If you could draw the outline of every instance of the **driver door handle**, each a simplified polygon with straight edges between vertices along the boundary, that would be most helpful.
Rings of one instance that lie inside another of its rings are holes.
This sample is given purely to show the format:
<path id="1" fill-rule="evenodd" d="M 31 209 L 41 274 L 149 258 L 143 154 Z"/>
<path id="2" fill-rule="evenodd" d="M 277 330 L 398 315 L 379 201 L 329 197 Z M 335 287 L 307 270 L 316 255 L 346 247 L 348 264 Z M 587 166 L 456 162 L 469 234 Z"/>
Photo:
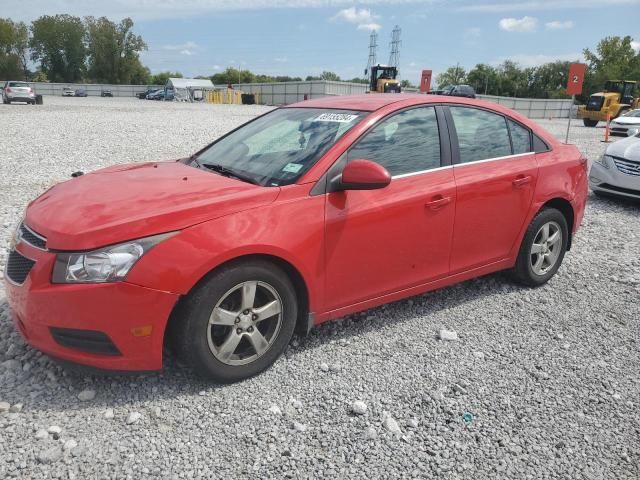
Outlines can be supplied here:
<path id="1" fill-rule="evenodd" d="M 430 201 L 426 202 L 425 206 L 431 209 L 435 210 L 443 207 L 451 203 L 451 197 L 445 197 L 441 195 L 435 195 Z"/>
<path id="2" fill-rule="evenodd" d="M 514 187 L 521 187 L 526 185 L 530 183 L 533 177 L 529 176 L 525 176 L 521 175 L 514 179 L 512 183 L 513 183 Z"/>

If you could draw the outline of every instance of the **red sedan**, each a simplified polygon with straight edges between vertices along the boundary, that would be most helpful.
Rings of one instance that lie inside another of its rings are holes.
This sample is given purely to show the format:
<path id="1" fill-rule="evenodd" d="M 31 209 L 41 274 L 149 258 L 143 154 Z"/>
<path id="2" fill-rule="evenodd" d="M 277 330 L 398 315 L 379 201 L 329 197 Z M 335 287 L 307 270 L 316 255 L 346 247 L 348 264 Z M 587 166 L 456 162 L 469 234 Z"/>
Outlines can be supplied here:
<path id="1" fill-rule="evenodd" d="M 17 327 L 30 344 L 51 356 L 95 367 L 114 370 L 160 370 L 164 344 L 169 344 L 198 372 L 221 383 L 240 380 L 263 371 L 280 356 L 296 330 L 303 332 L 322 322 L 500 270 L 510 269 L 517 281 L 534 287 L 546 283 L 557 271 L 583 216 L 587 194 L 586 161 L 574 146 L 562 144 L 527 118 L 495 104 L 453 97 L 370 94 L 362 96 L 323 98 L 276 109 L 234 130 L 185 160 L 113 166 L 57 184 L 31 203 L 17 231 L 5 271 L 8 299 Z"/>

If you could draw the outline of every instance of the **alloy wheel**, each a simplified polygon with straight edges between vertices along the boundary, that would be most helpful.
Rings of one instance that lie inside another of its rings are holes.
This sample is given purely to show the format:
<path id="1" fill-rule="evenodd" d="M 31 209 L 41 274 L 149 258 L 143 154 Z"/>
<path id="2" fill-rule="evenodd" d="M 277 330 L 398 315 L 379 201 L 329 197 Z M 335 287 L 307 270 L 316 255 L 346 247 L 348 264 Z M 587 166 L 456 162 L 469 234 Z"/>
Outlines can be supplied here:
<path id="1" fill-rule="evenodd" d="M 535 236 L 531 247 L 530 256 L 531 267 L 533 272 L 537 275 L 542 276 L 549 272 L 556 264 L 562 249 L 562 233 L 560 225 L 554 221 L 550 221 L 541 226 Z"/>
<path id="2" fill-rule="evenodd" d="M 226 292 L 218 302 L 211 313 L 208 325 L 207 337 L 210 350 L 216 359 L 227 365 L 245 365 L 254 361 L 261 356 L 271 347 L 278 335 L 282 324 L 282 314 L 283 304 L 279 294 L 272 286 L 265 282 L 257 281 L 248 281 L 237 285 Z"/>

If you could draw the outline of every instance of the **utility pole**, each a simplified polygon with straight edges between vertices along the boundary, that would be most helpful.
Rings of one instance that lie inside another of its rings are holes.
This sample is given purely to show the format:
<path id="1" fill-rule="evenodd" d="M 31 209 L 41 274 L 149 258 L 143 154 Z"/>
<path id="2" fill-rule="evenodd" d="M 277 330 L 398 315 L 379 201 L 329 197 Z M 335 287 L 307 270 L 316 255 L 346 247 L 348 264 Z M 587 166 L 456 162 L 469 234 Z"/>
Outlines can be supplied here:
<path id="1" fill-rule="evenodd" d="M 401 29 L 397 24 L 392 31 L 392 39 L 390 45 L 390 50 L 389 65 L 398 68 L 399 66 L 399 48 L 401 44 L 400 37 Z"/>
<path id="2" fill-rule="evenodd" d="M 368 86 L 366 91 L 369 91 L 370 86 L 370 82 L 368 80 L 368 75 L 370 75 L 371 69 L 376 64 L 377 42 L 377 33 L 374 29 L 370 35 L 369 54 L 367 66 L 365 70 L 365 80 L 367 80 L 367 84 Z"/>

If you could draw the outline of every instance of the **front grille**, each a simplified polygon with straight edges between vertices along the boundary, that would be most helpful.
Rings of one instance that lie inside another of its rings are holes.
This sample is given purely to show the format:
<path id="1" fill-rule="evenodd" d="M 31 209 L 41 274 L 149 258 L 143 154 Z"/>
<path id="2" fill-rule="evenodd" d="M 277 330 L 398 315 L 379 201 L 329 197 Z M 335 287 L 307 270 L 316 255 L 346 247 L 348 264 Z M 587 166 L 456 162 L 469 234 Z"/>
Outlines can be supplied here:
<path id="1" fill-rule="evenodd" d="M 24 242 L 29 244 L 36 248 L 43 250 L 46 250 L 46 245 L 47 239 L 30 229 L 23 223 L 19 227 L 19 236 Z"/>
<path id="2" fill-rule="evenodd" d="M 640 176 L 640 162 L 631 161 L 629 160 L 617 157 L 613 158 L 614 163 L 619 171 L 625 174 L 636 176 Z"/>
<path id="3" fill-rule="evenodd" d="M 602 107 L 604 101 L 604 97 L 602 96 L 591 96 L 588 101 L 587 103 L 586 110 L 591 111 L 600 111 Z"/>
<path id="4" fill-rule="evenodd" d="M 9 254 L 5 272 L 5 274 L 10 281 L 21 286 L 23 284 L 32 268 L 35 263 L 34 261 L 25 257 L 13 249 Z"/>
<path id="5" fill-rule="evenodd" d="M 85 352 L 103 355 L 114 356 L 119 356 L 121 353 L 109 337 L 104 333 L 99 331 L 87 330 L 70 329 L 50 327 L 50 331 L 55 341 L 60 345 L 69 348 Z"/>

